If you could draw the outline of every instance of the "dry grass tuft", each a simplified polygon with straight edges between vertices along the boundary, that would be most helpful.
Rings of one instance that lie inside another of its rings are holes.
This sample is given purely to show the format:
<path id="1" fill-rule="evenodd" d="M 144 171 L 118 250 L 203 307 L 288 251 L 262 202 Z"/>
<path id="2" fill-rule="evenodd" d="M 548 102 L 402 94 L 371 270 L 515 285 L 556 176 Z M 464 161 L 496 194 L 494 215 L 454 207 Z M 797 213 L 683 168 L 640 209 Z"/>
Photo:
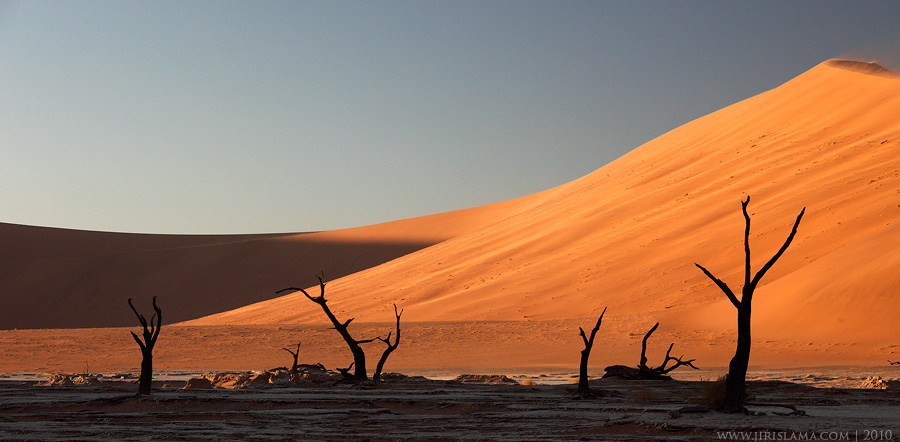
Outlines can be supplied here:
<path id="1" fill-rule="evenodd" d="M 726 376 L 722 375 L 717 380 L 705 382 L 702 385 L 700 400 L 703 404 L 714 405 L 720 405 L 724 403 L 726 388 L 725 380 Z"/>

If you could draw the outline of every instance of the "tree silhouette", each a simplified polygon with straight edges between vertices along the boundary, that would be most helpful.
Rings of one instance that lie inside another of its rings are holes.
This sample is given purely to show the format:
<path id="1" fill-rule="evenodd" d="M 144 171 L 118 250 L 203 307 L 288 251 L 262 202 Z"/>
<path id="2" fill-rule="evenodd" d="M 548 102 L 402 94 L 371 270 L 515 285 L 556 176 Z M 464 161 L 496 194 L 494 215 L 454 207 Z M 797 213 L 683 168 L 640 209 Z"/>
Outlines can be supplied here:
<path id="1" fill-rule="evenodd" d="M 693 365 L 694 359 L 687 360 L 683 360 L 683 357 L 672 357 L 671 352 L 675 343 L 671 343 L 667 351 L 664 359 L 661 365 L 657 367 L 649 367 L 647 364 L 648 360 L 646 354 L 647 342 L 649 338 L 659 327 L 658 321 L 644 336 L 642 340 L 642 346 L 639 364 L 636 368 L 628 366 L 616 365 L 606 367 L 604 377 L 619 377 L 636 380 L 656 380 L 671 379 L 666 375 L 681 366 L 687 366 L 694 369 L 699 369 Z M 668 366 L 669 361 L 675 361 L 674 365 Z"/>
<path id="2" fill-rule="evenodd" d="M 745 255 L 745 278 L 740 301 L 726 283 L 717 278 L 709 271 L 698 263 L 694 264 L 721 289 L 738 311 L 738 335 L 736 352 L 729 365 L 729 369 L 726 379 L 726 391 L 723 412 L 734 413 L 744 410 L 743 402 L 746 398 L 746 376 L 751 346 L 751 304 L 753 293 L 764 275 L 787 249 L 796 234 L 798 226 L 805 212 L 805 207 L 801 210 L 794 223 L 791 233 L 778 251 L 754 276 L 751 271 L 749 239 L 751 221 L 747 209 L 750 199 L 749 195 L 746 200 L 742 200 L 742 210 L 745 221 L 744 243 Z"/>
<path id="3" fill-rule="evenodd" d="M 152 352 L 156 342 L 162 325 L 161 318 L 161 310 L 158 306 L 156 300 L 156 296 L 154 296 L 152 302 L 153 307 L 155 312 L 148 323 L 145 317 L 138 312 L 134 306 L 130 297 L 127 302 L 137 317 L 143 329 L 143 342 L 133 330 L 131 334 L 140 347 L 142 354 L 141 373 L 140 373 L 138 393 L 144 395 L 151 395 L 151 390 L 153 363 Z"/>
<path id="4" fill-rule="evenodd" d="M 296 352 L 287 348 L 282 348 L 286 351 L 291 354 L 293 358 L 293 362 L 289 373 L 293 376 L 296 376 L 298 373 L 298 360 L 301 343 L 298 340 Z"/>
<path id="5" fill-rule="evenodd" d="M 658 329 L 659 323 L 657 322 L 645 335 L 642 341 L 642 348 L 640 362 L 638 368 L 644 379 L 657 379 L 664 378 L 670 372 L 681 366 L 687 366 L 695 369 L 699 369 L 693 365 L 694 359 L 684 360 L 680 357 L 674 357 L 670 356 L 674 343 L 671 343 L 666 353 L 664 360 L 660 366 L 653 368 L 646 366 L 648 361 L 646 354 L 647 341 L 654 331 Z M 667 365 L 671 361 L 675 361 L 675 364 L 668 368 Z"/>
<path id="6" fill-rule="evenodd" d="M 386 338 L 382 338 L 378 337 L 377 339 L 385 343 L 387 346 L 377 364 L 375 372 L 373 375 L 373 382 L 380 382 L 383 367 L 390 354 L 399 347 L 400 339 L 400 318 L 403 312 L 402 308 L 398 313 L 396 304 L 394 304 L 394 309 L 396 320 L 396 326 L 393 344 L 391 341 L 391 333 L 390 331 Z"/>
<path id="7" fill-rule="evenodd" d="M 310 300 L 319 305 L 346 343 L 350 349 L 354 359 L 353 364 L 346 369 L 345 377 L 349 380 L 358 381 L 364 381 L 368 379 L 366 368 L 366 356 L 359 344 L 369 343 L 376 339 L 361 340 L 357 340 L 352 337 L 348 331 L 348 325 L 356 318 L 352 318 L 342 323 L 337 319 L 328 306 L 325 297 L 325 290 L 324 273 L 320 272 L 316 276 L 319 281 L 320 291 L 320 295 L 315 297 L 311 296 L 308 292 L 303 289 L 292 287 L 280 290 L 276 293 L 280 294 L 286 291 L 300 291 Z M 355 364 L 355 370 L 353 375 L 349 375 L 349 371 Z"/>
<path id="8" fill-rule="evenodd" d="M 598 319 L 588 338 L 584 332 L 583 328 L 579 327 L 579 333 L 584 343 L 585 347 L 581 352 L 579 375 L 579 380 L 577 390 L 578 396 L 582 399 L 586 399 L 592 395 L 589 385 L 587 370 L 589 357 L 594 343 L 595 336 L 602 322 L 606 309 L 605 307 Z"/>

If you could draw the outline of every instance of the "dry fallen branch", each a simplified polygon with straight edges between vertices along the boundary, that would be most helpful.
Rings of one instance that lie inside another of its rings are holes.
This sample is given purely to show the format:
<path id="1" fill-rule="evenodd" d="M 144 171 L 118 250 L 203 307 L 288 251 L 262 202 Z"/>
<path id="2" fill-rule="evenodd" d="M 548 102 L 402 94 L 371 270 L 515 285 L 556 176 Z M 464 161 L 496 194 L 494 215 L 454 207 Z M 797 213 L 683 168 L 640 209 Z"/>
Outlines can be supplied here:
<path id="1" fill-rule="evenodd" d="M 605 369 L 606 373 L 603 377 L 620 377 L 628 379 L 656 380 L 665 379 L 671 379 L 666 375 L 681 366 L 686 366 L 695 369 L 699 369 L 693 363 L 695 359 L 684 360 L 683 356 L 679 357 L 672 357 L 671 353 L 674 343 L 669 346 L 664 359 L 660 366 L 653 368 L 647 366 L 648 360 L 646 356 L 647 342 L 649 338 L 659 327 L 658 321 L 644 336 L 642 340 L 642 347 L 639 364 L 637 368 L 620 365 L 609 366 Z M 668 367 L 670 361 L 675 361 L 674 365 Z"/>

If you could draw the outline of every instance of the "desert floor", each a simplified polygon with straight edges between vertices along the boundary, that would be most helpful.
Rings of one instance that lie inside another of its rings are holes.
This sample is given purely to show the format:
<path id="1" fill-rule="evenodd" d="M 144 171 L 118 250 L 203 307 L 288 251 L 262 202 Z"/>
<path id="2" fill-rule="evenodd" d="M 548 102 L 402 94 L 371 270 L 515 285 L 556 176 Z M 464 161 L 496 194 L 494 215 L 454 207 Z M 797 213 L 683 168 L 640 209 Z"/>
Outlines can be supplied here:
<path id="1" fill-rule="evenodd" d="M 472 384 L 412 377 L 383 384 L 259 387 L 237 389 L 183 390 L 184 381 L 158 382 L 151 397 L 138 397 L 130 380 L 106 381 L 96 386 L 36 386 L 34 380 L 0 380 L 0 438 L 5 441 L 224 441 L 556 441 L 610 440 L 623 441 L 666 440 L 896 440 L 900 434 L 900 391 L 892 389 L 825 388 L 780 381 L 751 381 L 749 389 L 754 402 L 795 405 L 806 415 L 789 415 L 791 410 L 777 406 L 750 406 L 753 415 L 727 415 L 715 412 L 678 414 L 678 409 L 703 402 L 705 381 L 631 381 L 604 379 L 591 383 L 603 395 L 584 400 L 574 398 L 572 385 L 502 385 Z"/>
<path id="2" fill-rule="evenodd" d="M 411 374 L 455 376 L 462 373 L 529 374 L 576 371 L 583 345 L 577 329 L 593 327 L 596 319 L 577 318 L 564 320 L 491 322 L 413 322 L 401 324 L 401 344 L 386 363 L 386 370 Z M 300 362 L 321 363 L 330 369 L 348 366 L 353 359 L 336 330 L 325 324 L 294 324 L 279 326 L 163 326 L 154 353 L 154 369 L 161 370 L 226 371 L 231 370 L 264 370 L 289 364 L 291 357 L 283 348 L 295 349 L 300 341 Z M 0 373 L 41 373 L 139 370 L 140 352 L 129 331 L 140 333 L 139 327 L 121 328 L 0 330 Z M 750 365 L 768 369 L 837 366 L 882 367 L 890 360 L 900 360 L 900 346 L 887 341 L 877 342 L 823 343 L 800 339 L 767 339 L 762 331 L 755 335 Z M 647 355 L 650 365 L 661 363 L 669 344 L 674 342 L 673 355 L 696 360 L 695 365 L 714 374 L 722 374 L 734 352 L 734 336 L 700 329 L 686 331 L 681 327 L 662 323 L 648 341 Z M 636 319 L 619 316 L 604 320 L 597 334 L 590 362 L 592 374 L 602 375 L 604 367 L 617 364 L 636 365 L 639 360 L 642 337 L 653 324 L 649 318 Z M 355 339 L 385 337 L 395 326 L 390 323 L 354 323 L 349 328 Z M 384 347 L 383 342 L 364 344 L 372 371 Z"/>
<path id="3" fill-rule="evenodd" d="M 156 389 L 150 398 L 137 398 L 134 380 L 141 356 L 129 333 L 133 328 L 0 330 L 0 407 L 0 441 L 109 441 L 148 440 L 332 441 L 463 440 L 510 441 L 622 440 L 795 440 L 800 437 L 836 440 L 891 440 L 900 437 L 900 393 L 893 382 L 890 389 L 873 389 L 867 378 L 875 376 L 888 380 L 900 378 L 900 366 L 889 365 L 886 359 L 898 359 L 896 347 L 862 342 L 851 345 L 819 345 L 802 341 L 762 340 L 753 344 L 751 372 L 753 401 L 797 405 L 807 416 L 781 416 L 790 409 L 775 407 L 750 407 L 760 415 L 672 414 L 675 410 L 703 402 L 704 386 L 724 373 L 734 345 L 705 333 L 668 332 L 664 325 L 650 338 L 647 355 L 651 366 L 660 364 L 669 343 L 675 342 L 674 355 L 696 358 L 700 370 L 678 369 L 674 381 L 632 381 L 599 379 L 592 382 L 604 396 L 586 400 L 575 400 L 570 383 L 576 374 L 581 343 L 577 327 L 592 327 L 589 319 L 466 323 L 403 323 L 401 345 L 388 361 L 385 370 L 421 376 L 379 385 L 264 386 L 238 389 L 184 390 L 186 379 L 227 371 L 266 370 L 290 364 L 291 357 L 282 347 L 294 349 L 300 340 L 300 363 L 322 363 L 330 369 L 349 366 L 350 355 L 335 331 L 325 324 L 273 326 L 164 326 L 155 350 Z M 608 364 L 636 365 L 645 329 L 626 333 L 634 322 L 612 320 L 601 325 L 591 357 L 590 373 L 598 378 Z M 92 373 L 104 382 L 91 386 L 37 386 L 53 373 Z M 461 384 L 450 380 L 463 373 L 509 375 L 524 385 Z M 350 330 L 361 339 L 385 334 L 394 324 L 354 323 Z M 366 346 L 371 371 L 384 345 L 378 342 Z"/>

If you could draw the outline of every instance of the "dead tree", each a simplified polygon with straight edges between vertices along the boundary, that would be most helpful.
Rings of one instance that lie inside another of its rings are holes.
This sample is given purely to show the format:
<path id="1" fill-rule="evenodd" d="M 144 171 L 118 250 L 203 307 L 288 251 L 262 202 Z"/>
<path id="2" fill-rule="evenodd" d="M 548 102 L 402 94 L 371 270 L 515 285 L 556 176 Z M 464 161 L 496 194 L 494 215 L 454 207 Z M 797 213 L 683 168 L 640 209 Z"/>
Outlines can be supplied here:
<path id="1" fill-rule="evenodd" d="M 374 341 L 374 339 L 364 340 L 356 340 L 348 332 L 348 325 L 356 318 L 352 318 L 342 323 L 337 319 L 328 306 L 325 297 L 325 290 L 324 273 L 316 274 L 319 281 L 320 291 L 320 295 L 315 297 L 311 296 L 304 289 L 292 287 L 280 290 L 277 293 L 279 294 L 286 291 L 300 291 L 310 300 L 318 304 L 349 347 L 354 358 L 355 370 L 353 376 L 347 375 L 348 379 L 356 381 L 364 381 L 368 379 L 366 368 L 366 360 L 365 353 L 359 345 Z M 350 367 L 346 370 L 349 374 Z"/>
<path id="2" fill-rule="evenodd" d="M 298 374 L 298 361 L 299 353 L 301 342 L 298 341 L 297 346 L 297 350 L 293 351 L 287 348 L 282 348 L 291 354 L 293 358 L 293 362 L 290 371 L 290 375 L 294 376 Z"/>
<path id="3" fill-rule="evenodd" d="M 586 399 L 592 395 L 589 385 L 588 374 L 587 375 L 589 357 L 594 343 L 595 336 L 602 322 L 606 309 L 605 307 L 598 319 L 588 338 L 584 332 L 583 328 L 579 327 L 579 332 L 585 346 L 581 353 L 579 376 L 579 380 L 577 390 L 578 396 L 582 399 Z"/>
<path id="4" fill-rule="evenodd" d="M 683 356 L 679 357 L 672 357 L 671 352 L 675 342 L 671 343 L 666 353 L 664 360 L 661 365 L 655 368 L 651 368 L 647 366 L 646 348 L 648 339 L 660 324 L 657 322 L 645 335 L 642 341 L 642 350 L 640 359 L 639 370 L 644 374 L 644 378 L 649 379 L 656 379 L 665 378 L 667 374 L 681 366 L 687 366 L 696 370 L 699 369 L 692 364 L 696 359 L 683 360 Z M 675 364 L 670 367 L 666 367 L 670 361 L 675 361 Z"/>
<path id="5" fill-rule="evenodd" d="M 784 243 L 774 256 L 754 275 L 752 275 L 749 243 L 750 227 L 750 217 L 746 209 L 750 200 L 749 195 L 746 200 L 742 200 L 742 211 L 745 219 L 744 248 L 745 252 L 744 283 L 742 290 L 742 297 L 739 301 L 736 296 L 726 283 L 717 278 L 709 271 L 698 263 L 694 264 L 721 289 L 738 311 L 738 334 L 736 352 L 729 365 L 729 369 L 726 379 L 726 391 L 723 411 L 730 413 L 740 412 L 745 409 L 743 405 L 746 398 L 746 376 L 751 346 L 751 303 L 753 294 L 763 276 L 782 255 L 786 250 L 796 234 L 798 226 L 805 212 L 805 207 L 801 210 L 794 223 L 791 232 Z"/>
<path id="6" fill-rule="evenodd" d="M 152 302 L 153 307 L 155 312 L 148 323 L 145 317 L 139 313 L 134 306 L 130 297 L 127 302 L 137 317 L 143 329 L 143 342 L 133 330 L 131 334 L 140 347 L 142 354 L 141 372 L 140 372 L 138 393 L 142 395 L 151 395 L 151 390 L 153 363 L 152 352 L 158 337 L 161 327 L 161 310 L 158 306 L 156 300 L 156 296 L 154 296 Z"/>
<path id="7" fill-rule="evenodd" d="M 394 309 L 396 320 L 396 325 L 393 344 L 391 341 L 391 333 L 389 332 L 386 338 L 377 337 L 377 339 L 385 343 L 387 346 L 377 364 L 375 372 L 373 375 L 373 381 L 377 383 L 380 382 L 383 367 L 390 354 L 399 347 L 400 339 L 400 318 L 403 312 L 402 308 L 398 313 L 396 304 L 394 304 Z"/>
<path id="8" fill-rule="evenodd" d="M 672 357 L 671 352 L 675 343 L 671 343 L 667 351 L 664 359 L 661 365 L 657 367 L 649 367 L 647 364 L 648 360 L 646 356 L 647 342 L 652 333 L 656 331 L 659 325 L 658 321 L 643 337 L 641 354 L 639 363 L 637 368 L 620 365 L 610 366 L 605 369 L 606 373 L 603 377 L 620 377 L 628 379 L 654 380 L 671 379 L 667 374 L 682 366 L 686 366 L 695 369 L 699 369 L 692 364 L 696 359 L 685 360 L 681 357 Z M 675 361 L 674 365 L 668 366 L 669 361 Z"/>

